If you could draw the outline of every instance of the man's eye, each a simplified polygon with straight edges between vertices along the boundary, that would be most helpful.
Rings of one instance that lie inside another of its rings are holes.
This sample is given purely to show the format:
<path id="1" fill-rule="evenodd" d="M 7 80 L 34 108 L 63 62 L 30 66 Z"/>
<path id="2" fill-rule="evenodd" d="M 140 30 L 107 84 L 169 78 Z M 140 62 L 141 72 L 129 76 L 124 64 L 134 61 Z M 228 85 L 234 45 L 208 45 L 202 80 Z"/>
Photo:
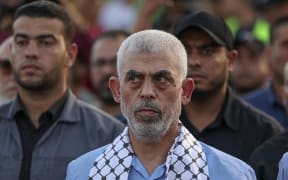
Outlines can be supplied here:
<path id="1" fill-rule="evenodd" d="M 93 62 L 92 65 L 99 68 L 103 67 L 105 65 L 105 61 L 101 60 L 97 60 Z"/>
<path id="2" fill-rule="evenodd" d="M 215 49 L 215 48 L 210 47 L 206 47 L 202 49 L 201 52 L 202 54 L 208 56 L 208 55 L 212 55 L 214 53 Z"/>
<path id="3" fill-rule="evenodd" d="M 15 43 L 16 45 L 22 47 L 28 45 L 28 40 L 22 39 L 18 40 L 16 40 Z"/>
<path id="4" fill-rule="evenodd" d="M 156 76 L 155 80 L 160 83 L 163 83 L 168 82 L 168 78 L 161 76 L 157 77 Z"/>
<path id="5" fill-rule="evenodd" d="M 52 46 L 54 44 L 53 41 L 47 40 L 41 40 L 37 43 L 39 43 L 39 45 L 47 47 Z"/>
<path id="6" fill-rule="evenodd" d="M 138 83 L 140 80 L 140 78 L 136 76 L 131 76 L 127 78 L 128 82 L 134 83 Z"/>

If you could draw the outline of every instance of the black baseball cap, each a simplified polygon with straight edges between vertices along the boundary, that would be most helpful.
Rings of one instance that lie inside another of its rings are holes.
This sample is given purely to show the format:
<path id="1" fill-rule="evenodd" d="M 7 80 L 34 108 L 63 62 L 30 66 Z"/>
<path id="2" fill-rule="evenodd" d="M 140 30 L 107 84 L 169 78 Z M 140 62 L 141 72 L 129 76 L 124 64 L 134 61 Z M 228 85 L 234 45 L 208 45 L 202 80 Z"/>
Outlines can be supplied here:
<path id="1" fill-rule="evenodd" d="M 177 22 L 176 23 L 174 27 L 174 36 L 179 37 L 182 32 L 187 29 L 193 27 L 199 28 L 201 29 L 210 35 L 215 41 L 215 42 L 219 44 L 227 47 L 227 49 L 232 50 L 233 48 L 233 36 L 231 31 L 227 25 L 222 17 L 213 15 L 203 11 L 199 11 L 191 13 L 185 16 Z"/>
<path id="2" fill-rule="evenodd" d="M 236 34 L 234 41 L 234 47 L 236 48 L 237 46 L 242 44 L 248 47 L 251 51 L 255 52 L 259 52 L 263 51 L 265 47 L 264 43 L 257 39 L 251 31 L 252 30 L 244 29 L 240 29 Z"/>

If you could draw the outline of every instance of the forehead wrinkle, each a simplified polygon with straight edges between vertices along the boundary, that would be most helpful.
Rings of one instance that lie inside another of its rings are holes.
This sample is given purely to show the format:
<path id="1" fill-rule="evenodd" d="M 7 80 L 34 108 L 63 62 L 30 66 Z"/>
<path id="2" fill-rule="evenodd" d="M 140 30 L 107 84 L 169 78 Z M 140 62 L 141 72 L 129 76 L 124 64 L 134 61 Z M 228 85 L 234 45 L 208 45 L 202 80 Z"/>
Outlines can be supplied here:
<path id="1" fill-rule="evenodd" d="M 124 59 L 120 65 L 122 67 L 118 68 L 121 70 L 120 75 L 120 77 L 124 66 L 128 65 L 128 68 L 132 69 L 140 73 L 147 74 L 145 71 L 149 72 L 148 74 L 152 75 L 156 73 L 163 72 L 165 71 L 172 75 L 172 74 L 176 76 L 181 74 L 181 65 L 177 60 L 173 53 L 169 52 L 169 51 L 165 53 L 137 53 L 130 53 L 132 52 L 127 53 L 124 57 L 128 54 L 130 56 L 129 61 L 126 57 Z M 137 57 L 139 55 L 147 55 L 154 56 L 156 57 L 151 57 L 144 59 L 139 60 Z M 162 62 L 158 68 L 158 62 L 155 62 L 158 60 L 163 61 L 165 61 L 165 63 Z M 131 58 L 130 60 L 131 56 L 137 56 L 132 59 Z M 143 68 L 141 67 L 145 67 L 144 69 L 140 69 L 138 68 Z M 155 72 L 151 72 L 152 69 Z M 135 64 L 133 62 L 134 60 Z M 139 64 L 137 62 L 138 60 Z M 156 70 L 154 69 L 157 68 Z"/>

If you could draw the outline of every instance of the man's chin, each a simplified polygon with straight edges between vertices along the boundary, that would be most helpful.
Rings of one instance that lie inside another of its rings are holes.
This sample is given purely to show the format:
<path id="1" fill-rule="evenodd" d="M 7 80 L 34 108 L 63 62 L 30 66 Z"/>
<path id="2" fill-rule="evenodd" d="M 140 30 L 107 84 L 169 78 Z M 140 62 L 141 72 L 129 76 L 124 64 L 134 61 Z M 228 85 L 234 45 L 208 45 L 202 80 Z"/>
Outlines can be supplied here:
<path id="1" fill-rule="evenodd" d="M 195 89 L 192 94 L 191 98 L 192 102 L 193 100 L 197 101 L 201 101 L 206 99 L 210 96 L 207 95 L 210 94 L 202 90 L 196 89 Z"/>

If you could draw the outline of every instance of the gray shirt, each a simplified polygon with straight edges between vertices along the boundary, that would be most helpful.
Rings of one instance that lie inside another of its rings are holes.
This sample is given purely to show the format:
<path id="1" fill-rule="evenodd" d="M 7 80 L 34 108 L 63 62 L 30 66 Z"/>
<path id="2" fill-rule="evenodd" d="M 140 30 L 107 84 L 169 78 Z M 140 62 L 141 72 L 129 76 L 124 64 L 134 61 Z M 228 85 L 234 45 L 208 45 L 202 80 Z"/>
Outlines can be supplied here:
<path id="1" fill-rule="evenodd" d="M 67 163 L 84 153 L 109 143 L 123 130 L 124 125 L 111 116 L 100 110 L 84 103 L 78 100 L 69 92 L 68 98 L 64 108 L 57 120 L 43 135 L 35 145 L 32 157 L 31 172 L 31 180 L 61 180 L 65 179 Z M 0 106 L 0 180 L 18 180 L 20 171 L 21 163 L 23 157 L 22 153 L 21 140 L 14 116 L 14 112 L 15 100 L 5 105 Z"/>

